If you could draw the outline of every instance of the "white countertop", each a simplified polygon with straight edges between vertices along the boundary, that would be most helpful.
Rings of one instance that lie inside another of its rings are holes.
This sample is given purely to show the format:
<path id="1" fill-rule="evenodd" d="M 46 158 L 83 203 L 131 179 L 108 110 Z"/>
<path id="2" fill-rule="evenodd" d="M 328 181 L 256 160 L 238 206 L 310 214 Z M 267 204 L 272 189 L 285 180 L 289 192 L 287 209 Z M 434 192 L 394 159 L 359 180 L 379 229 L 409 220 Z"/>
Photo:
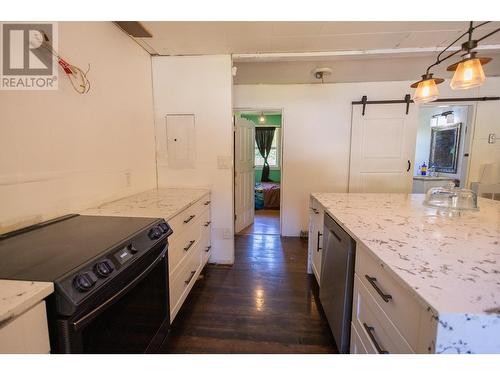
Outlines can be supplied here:
<path id="1" fill-rule="evenodd" d="M 106 203 L 94 208 L 83 211 L 81 214 L 88 215 L 122 216 L 139 217 L 154 217 L 163 218 L 167 221 L 181 211 L 190 206 L 205 195 L 209 193 L 209 189 L 175 188 L 161 188 L 147 191 L 114 201 Z"/>
<path id="2" fill-rule="evenodd" d="M 357 240 L 365 245 L 401 280 L 438 313 L 451 313 L 500 314 L 500 202 L 479 198 L 479 212 L 466 212 L 456 217 L 447 217 L 439 214 L 436 209 L 423 207 L 424 194 L 348 194 L 320 193 L 312 194 L 339 223 Z"/>
<path id="3" fill-rule="evenodd" d="M 376 257 L 383 266 L 426 307 L 433 310 L 438 320 L 436 352 L 448 353 L 453 352 L 500 353 L 500 202 L 479 198 L 479 211 L 462 213 L 458 216 L 445 216 L 435 209 L 422 206 L 424 194 L 358 194 L 316 193 L 311 195 L 318 200 L 329 214 L 358 242 L 362 242 Z"/>
<path id="4" fill-rule="evenodd" d="M 52 293 L 54 290 L 53 284 L 49 282 L 17 281 L 16 280 L 0 280 L 0 327 L 23 313 Z"/>

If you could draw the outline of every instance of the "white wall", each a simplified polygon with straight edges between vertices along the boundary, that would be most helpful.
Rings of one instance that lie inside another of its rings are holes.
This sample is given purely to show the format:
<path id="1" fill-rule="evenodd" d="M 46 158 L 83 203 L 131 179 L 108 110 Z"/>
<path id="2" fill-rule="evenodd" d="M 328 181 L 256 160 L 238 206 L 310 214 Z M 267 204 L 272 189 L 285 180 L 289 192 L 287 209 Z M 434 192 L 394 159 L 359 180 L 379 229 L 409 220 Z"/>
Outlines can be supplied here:
<path id="1" fill-rule="evenodd" d="M 111 22 L 59 22 L 59 51 L 68 61 L 84 69 L 91 63 L 89 77 L 92 84 L 91 91 L 84 96 L 74 92 L 63 73 L 59 74 L 59 89 L 55 91 L 0 91 L 0 233 L 71 212 L 76 212 L 93 205 L 155 187 L 154 127 L 150 56 Z M 127 184 L 127 172 L 130 176 Z"/>
<path id="2" fill-rule="evenodd" d="M 153 83 L 158 165 L 158 179 L 160 187 L 207 187 L 211 189 L 212 197 L 212 253 L 210 261 L 220 263 L 232 264 L 234 260 L 233 221 L 232 161 L 233 145 L 232 118 L 232 88 L 231 59 L 229 55 L 219 55 L 215 56 L 179 57 L 153 57 Z M 193 169 L 176 169 L 168 165 L 166 146 L 166 114 L 195 114 L 195 164 Z M 224 159 L 227 164 L 225 168 L 218 168 L 218 158 Z"/>
<path id="3" fill-rule="evenodd" d="M 286 236 L 296 236 L 308 227 L 308 196 L 310 192 L 326 191 L 335 192 L 347 192 L 348 185 L 351 114 L 351 101 L 360 100 L 363 95 L 367 95 L 368 100 L 403 99 L 405 94 L 412 93 L 409 81 L 381 82 L 326 84 L 281 85 L 236 85 L 234 89 L 234 108 L 283 108 L 283 132 L 284 138 L 282 176 L 283 211 L 282 234 Z M 479 156 L 472 158 L 471 174 L 477 174 L 475 165 L 483 155 L 481 148 L 485 146 L 486 129 L 496 128 L 496 134 L 500 134 L 500 124 L 495 118 L 500 110 L 500 101 L 478 103 L 477 127 L 484 129 L 475 134 L 477 140 L 472 152 Z M 448 81 L 439 86 L 441 97 L 450 97 L 500 95 L 500 77 L 489 77 L 485 85 L 478 89 L 459 92 L 450 90 Z M 499 141 L 491 147 L 487 147 L 490 151 L 489 158 L 500 158 Z"/>

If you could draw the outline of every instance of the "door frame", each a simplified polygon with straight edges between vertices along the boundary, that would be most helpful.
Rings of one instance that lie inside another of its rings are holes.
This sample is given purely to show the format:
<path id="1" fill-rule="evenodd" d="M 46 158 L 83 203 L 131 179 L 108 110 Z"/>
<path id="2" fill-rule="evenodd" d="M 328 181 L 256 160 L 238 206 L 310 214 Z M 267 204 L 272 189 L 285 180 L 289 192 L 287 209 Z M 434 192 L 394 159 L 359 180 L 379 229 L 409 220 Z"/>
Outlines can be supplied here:
<path id="1" fill-rule="evenodd" d="M 467 148 L 469 151 L 469 157 L 467 157 L 466 178 L 464 188 L 470 189 L 470 173 L 471 161 L 474 156 L 471 151 L 474 139 L 474 135 L 476 126 L 477 110 L 478 106 L 476 101 L 459 101 L 455 102 L 446 102 L 446 107 L 461 106 L 467 106 L 470 110 L 467 111 L 467 117 L 466 121 L 467 133 L 464 140 L 464 147 L 467 141 Z M 439 103 L 431 102 L 420 105 L 422 106 L 420 107 L 435 108 L 439 107 Z M 463 158 L 462 161 L 463 164 Z M 463 165 L 462 168 L 463 171 Z"/>
<path id="2" fill-rule="evenodd" d="M 280 232 L 280 236 L 282 236 L 283 225 L 284 193 L 284 165 L 283 161 L 284 149 L 284 133 L 285 113 L 284 108 L 270 107 L 235 107 L 232 109 L 233 123 L 233 149 L 232 182 L 233 186 L 232 190 L 233 208 L 232 216 L 234 225 L 235 209 L 235 161 L 236 151 L 235 149 L 236 145 L 234 141 L 235 133 L 235 112 L 281 112 L 280 145 L 279 155 L 280 161 Z"/>

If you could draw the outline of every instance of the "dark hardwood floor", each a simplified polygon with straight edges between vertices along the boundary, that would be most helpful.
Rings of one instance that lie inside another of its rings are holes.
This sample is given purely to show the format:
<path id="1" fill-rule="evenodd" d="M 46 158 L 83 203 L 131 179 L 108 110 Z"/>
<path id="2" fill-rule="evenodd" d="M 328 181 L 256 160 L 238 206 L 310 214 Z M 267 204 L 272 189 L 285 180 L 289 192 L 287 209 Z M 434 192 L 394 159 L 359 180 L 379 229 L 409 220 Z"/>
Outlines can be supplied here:
<path id="1" fill-rule="evenodd" d="M 336 348 L 333 339 L 319 302 L 318 289 L 314 276 L 306 274 L 307 241 L 299 238 L 281 238 L 277 235 L 254 235 L 236 236 L 235 243 L 235 263 L 232 267 L 208 265 L 205 269 L 203 278 L 198 280 L 177 316 L 173 324 L 168 342 L 163 349 L 165 353 L 336 353 Z"/>
<path id="2" fill-rule="evenodd" d="M 280 235 L 280 210 L 262 210 L 256 210 L 253 224 L 244 229 L 238 234 L 242 235 L 255 234 L 267 234 Z"/>

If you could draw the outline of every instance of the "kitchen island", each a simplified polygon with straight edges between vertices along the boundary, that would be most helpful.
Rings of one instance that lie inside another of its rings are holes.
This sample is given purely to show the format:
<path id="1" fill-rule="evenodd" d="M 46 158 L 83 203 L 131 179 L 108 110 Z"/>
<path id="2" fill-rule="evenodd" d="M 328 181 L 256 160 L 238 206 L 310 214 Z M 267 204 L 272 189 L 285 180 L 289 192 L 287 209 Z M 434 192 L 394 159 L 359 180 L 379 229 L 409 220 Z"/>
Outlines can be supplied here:
<path id="1" fill-rule="evenodd" d="M 367 298 L 376 302 L 371 307 L 387 327 L 386 331 L 394 330 L 397 340 L 388 340 L 388 345 L 392 345 L 403 352 L 452 353 L 500 353 L 500 202 L 480 198 L 478 203 L 481 210 L 453 216 L 422 205 L 424 194 L 355 194 L 315 193 L 310 196 L 355 240 L 357 250 L 353 323 L 360 308 L 356 299 L 356 282 L 362 296 L 364 288 L 371 293 Z M 392 288 L 393 282 L 396 293 L 399 287 L 403 290 L 401 300 L 407 301 L 397 306 L 397 297 L 385 301 L 380 298 L 382 288 Z M 369 272 L 379 272 L 377 285 Z M 413 315 L 415 321 L 409 321 Z M 413 312 L 422 309 L 418 314 Z"/>

